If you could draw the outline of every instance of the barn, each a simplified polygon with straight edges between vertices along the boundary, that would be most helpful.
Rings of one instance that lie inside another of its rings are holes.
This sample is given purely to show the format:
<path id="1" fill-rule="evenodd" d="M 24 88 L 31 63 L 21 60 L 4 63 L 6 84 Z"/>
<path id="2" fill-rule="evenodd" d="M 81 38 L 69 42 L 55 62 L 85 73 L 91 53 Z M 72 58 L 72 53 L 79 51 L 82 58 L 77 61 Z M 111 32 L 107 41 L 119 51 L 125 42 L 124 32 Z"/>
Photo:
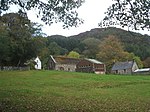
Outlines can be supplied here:
<path id="1" fill-rule="evenodd" d="M 81 59 L 74 58 L 70 58 L 61 56 L 54 56 L 50 55 L 50 57 L 48 61 L 48 70 L 52 70 L 65 71 L 75 71 L 76 69 L 77 62 L 78 64 Z"/>
<path id="2" fill-rule="evenodd" d="M 83 59 L 77 64 L 76 69 L 76 71 L 79 72 L 93 73 L 100 74 L 105 74 L 106 70 L 105 68 L 105 64 L 101 62 L 97 61 L 99 60 L 91 59 Z"/>

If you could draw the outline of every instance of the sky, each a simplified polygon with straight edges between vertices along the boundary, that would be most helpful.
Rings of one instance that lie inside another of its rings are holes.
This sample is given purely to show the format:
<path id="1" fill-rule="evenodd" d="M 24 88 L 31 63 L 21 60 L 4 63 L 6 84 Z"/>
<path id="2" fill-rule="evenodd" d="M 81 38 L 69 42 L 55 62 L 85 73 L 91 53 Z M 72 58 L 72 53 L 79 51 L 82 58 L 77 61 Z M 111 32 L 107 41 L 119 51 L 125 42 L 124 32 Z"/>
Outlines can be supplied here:
<path id="1" fill-rule="evenodd" d="M 33 22 L 37 22 L 43 25 L 42 30 L 44 31 L 42 32 L 48 35 L 48 36 L 53 35 L 60 35 L 67 36 L 76 35 L 83 32 L 88 31 L 89 31 L 94 28 L 99 28 L 98 25 L 98 23 L 105 17 L 104 12 L 106 12 L 108 7 L 113 3 L 112 0 L 85 0 L 85 2 L 77 11 L 79 15 L 79 18 L 82 18 L 84 21 L 84 23 L 80 25 L 78 26 L 80 27 L 71 27 L 68 29 L 63 29 L 62 25 L 64 24 L 60 23 L 55 23 L 50 26 L 49 25 L 45 25 L 40 19 L 36 17 L 34 10 L 28 12 L 28 18 Z M 138 32 L 143 34 L 147 34 L 150 35 L 150 32 L 148 31 L 135 31 L 133 32 Z M 124 29 L 127 30 L 127 29 L 128 28 Z"/>
<path id="2" fill-rule="evenodd" d="M 80 27 L 71 27 L 68 29 L 63 29 L 62 24 L 60 23 L 55 24 L 55 23 L 50 26 L 49 25 L 45 25 L 39 20 L 41 19 L 37 19 L 34 13 L 35 12 L 30 11 L 28 14 L 29 19 L 34 22 L 38 22 L 42 24 L 44 25 L 42 28 L 44 33 L 46 33 L 48 35 L 58 35 L 69 36 L 78 34 L 82 32 L 88 31 L 94 28 L 97 28 L 98 27 L 98 23 L 103 19 L 104 15 L 104 13 L 107 9 L 112 3 L 112 1 L 110 0 L 103 0 L 103 3 L 102 0 L 85 0 L 85 4 L 84 2 L 83 4 L 77 11 L 79 15 L 79 18 L 82 18 L 84 21 L 84 23 L 80 25 L 78 26 Z"/>

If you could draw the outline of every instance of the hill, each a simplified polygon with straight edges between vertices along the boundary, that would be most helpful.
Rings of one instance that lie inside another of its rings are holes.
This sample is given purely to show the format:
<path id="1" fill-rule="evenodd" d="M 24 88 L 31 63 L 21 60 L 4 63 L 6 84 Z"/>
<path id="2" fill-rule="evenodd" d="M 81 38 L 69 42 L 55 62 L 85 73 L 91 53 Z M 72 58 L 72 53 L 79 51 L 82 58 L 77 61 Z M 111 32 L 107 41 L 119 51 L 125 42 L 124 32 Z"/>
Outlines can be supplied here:
<path id="1" fill-rule="evenodd" d="M 124 30 L 119 28 L 113 27 L 110 27 L 106 28 L 98 28 L 92 29 L 89 31 L 84 32 L 77 35 L 70 36 L 70 38 L 77 38 L 75 39 L 83 40 L 89 37 L 92 37 L 96 38 L 101 39 L 108 36 L 109 35 L 114 35 L 122 40 L 124 39 L 125 40 L 131 37 L 140 38 L 149 38 L 148 40 L 150 43 L 150 36 L 146 35 L 142 35 L 142 34 L 129 31 Z"/>
<path id="2" fill-rule="evenodd" d="M 70 44 L 71 40 L 72 41 L 74 41 L 73 46 L 72 48 L 71 45 L 70 45 L 69 50 L 72 50 L 78 46 L 84 46 L 78 43 L 80 43 L 86 39 L 89 38 L 95 38 L 101 40 L 109 36 L 110 35 L 112 35 L 121 40 L 121 41 L 125 47 L 125 50 L 131 53 L 133 52 L 134 54 L 138 56 L 143 60 L 144 60 L 150 56 L 150 36 L 146 35 L 141 35 L 143 34 L 128 31 L 118 28 L 112 27 L 108 27 L 110 28 L 98 28 L 92 29 L 89 31 L 84 32 L 77 35 L 75 35 L 68 37 L 69 38 L 63 36 L 63 39 L 61 35 L 50 36 L 51 39 L 56 41 L 56 43 L 57 43 L 61 46 L 65 45 Z M 60 42 L 64 41 L 67 43 L 62 43 Z M 67 48 L 66 46 L 64 47 Z M 67 42 L 68 40 L 69 42 Z"/>

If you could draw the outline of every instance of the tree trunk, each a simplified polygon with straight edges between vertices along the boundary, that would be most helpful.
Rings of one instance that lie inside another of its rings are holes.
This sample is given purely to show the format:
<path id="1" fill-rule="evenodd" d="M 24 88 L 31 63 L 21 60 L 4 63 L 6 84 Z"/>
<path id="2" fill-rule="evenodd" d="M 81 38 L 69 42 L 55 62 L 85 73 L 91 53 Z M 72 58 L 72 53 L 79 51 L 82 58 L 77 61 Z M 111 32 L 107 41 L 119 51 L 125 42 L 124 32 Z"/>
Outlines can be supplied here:
<path id="1" fill-rule="evenodd" d="M 21 61 L 20 59 L 17 65 L 18 68 L 19 66 L 21 62 Z"/>

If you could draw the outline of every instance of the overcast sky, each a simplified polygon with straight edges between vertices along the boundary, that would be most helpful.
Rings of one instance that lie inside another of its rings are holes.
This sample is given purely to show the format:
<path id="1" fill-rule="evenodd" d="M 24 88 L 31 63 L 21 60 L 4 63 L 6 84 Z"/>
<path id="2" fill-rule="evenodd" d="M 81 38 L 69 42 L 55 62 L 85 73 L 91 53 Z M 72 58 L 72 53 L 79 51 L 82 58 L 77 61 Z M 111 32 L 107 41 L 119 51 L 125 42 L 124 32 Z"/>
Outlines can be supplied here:
<path id="1" fill-rule="evenodd" d="M 64 29 L 63 30 L 62 25 L 61 23 L 53 24 L 50 26 L 46 25 L 39 20 L 41 19 L 37 19 L 33 11 L 30 11 L 28 14 L 29 19 L 33 22 L 38 22 L 44 25 L 43 28 L 43 32 L 47 34 L 48 35 L 55 35 L 59 34 L 57 35 L 69 36 L 78 34 L 82 32 L 88 31 L 94 28 L 98 28 L 98 24 L 104 17 L 104 13 L 107 9 L 112 3 L 112 0 L 85 0 L 85 3 L 77 10 L 80 18 L 82 18 L 84 20 L 84 24 L 83 24 L 76 28 L 75 27 L 71 27 L 68 29 Z M 140 31 L 140 33 L 146 34 L 150 34 L 150 32 L 146 31 Z"/>

